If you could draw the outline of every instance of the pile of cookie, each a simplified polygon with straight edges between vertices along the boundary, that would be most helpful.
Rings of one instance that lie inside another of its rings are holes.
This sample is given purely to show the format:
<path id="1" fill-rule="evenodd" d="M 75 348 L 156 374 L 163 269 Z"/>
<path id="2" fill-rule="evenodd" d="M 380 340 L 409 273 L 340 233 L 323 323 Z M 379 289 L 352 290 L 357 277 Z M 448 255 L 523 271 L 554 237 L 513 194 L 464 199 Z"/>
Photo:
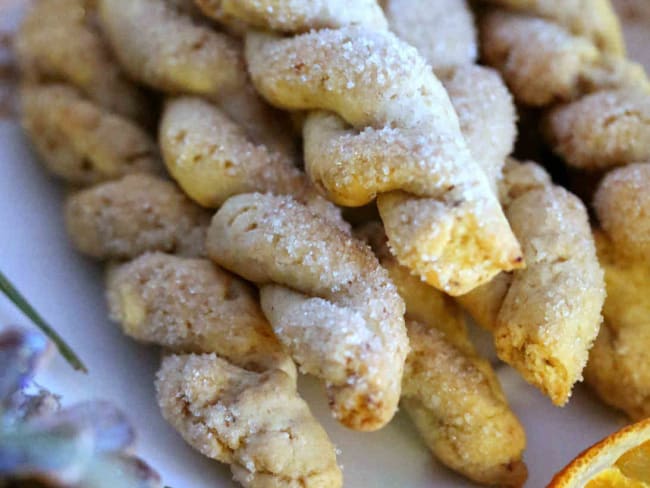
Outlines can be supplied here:
<path id="1" fill-rule="evenodd" d="M 70 238 L 81 252 L 107 263 L 107 295 L 111 317 L 135 340 L 162 346 L 165 352 L 155 385 L 162 414 L 196 450 L 231 466 L 234 478 L 246 487 L 338 487 L 343 483 L 333 444 L 296 390 L 297 369 L 323 380 L 333 417 L 351 430 L 370 431 L 385 427 L 401 404 L 435 456 L 452 469 L 479 483 L 519 487 L 526 479 L 524 428 L 510 409 L 490 363 L 479 356 L 467 333 L 464 311 L 493 335 L 498 356 L 558 405 L 565 405 L 582 374 L 603 400 L 637 418 L 649 415 L 650 373 L 646 351 L 650 244 L 650 111 L 650 83 L 643 69 L 626 58 L 619 22 L 608 0 L 565 2 L 558 0 L 486 0 L 470 7 L 465 0 L 302 1 L 277 0 L 40 0 L 28 13 L 14 41 L 22 75 L 20 95 L 23 125 L 48 169 L 71 186 L 64 213 Z M 543 165 L 512 158 L 520 129 L 519 153 L 531 153 L 565 174 L 565 187 L 555 185 Z"/>

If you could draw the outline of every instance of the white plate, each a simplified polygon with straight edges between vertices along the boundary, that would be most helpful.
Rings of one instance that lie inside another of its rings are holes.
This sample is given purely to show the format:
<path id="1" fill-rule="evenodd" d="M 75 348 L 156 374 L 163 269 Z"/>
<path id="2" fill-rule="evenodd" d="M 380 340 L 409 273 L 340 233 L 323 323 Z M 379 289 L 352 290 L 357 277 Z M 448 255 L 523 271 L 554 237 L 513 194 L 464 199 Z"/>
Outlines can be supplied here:
<path id="1" fill-rule="evenodd" d="M 0 268 L 64 337 L 86 362 L 90 372 L 87 376 L 75 372 L 58 356 L 38 378 L 41 383 L 64 396 L 64 404 L 98 396 L 111 400 L 127 412 L 138 429 L 139 439 L 136 451 L 161 473 L 165 483 L 173 488 L 233 486 L 228 468 L 193 451 L 161 417 L 154 397 L 153 380 L 159 361 L 157 349 L 140 346 L 123 336 L 117 326 L 109 322 L 103 296 L 102 266 L 76 254 L 66 240 L 61 209 L 63 186 L 49 176 L 32 153 L 18 126 L 3 120 L 0 124 Z M 322 388 L 315 380 L 303 378 L 299 388 L 341 452 L 339 461 L 344 467 L 345 486 L 349 488 L 376 487 L 446 487 L 473 486 L 434 461 L 404 413 L 399 413 L 390 425 L 379 432 L 367 434 L 351 432 L 336 424 L 329 415 Z M 520 379 L 514 371 L 502 365 L 497 370 L 512 407 L 525 425 L 528 437 L 528 448 L 525 456 L 530 472 L 528 487 L 544 487 L 553 474 L 584 448 L 623 425 L 625 419 L 601 405 L 584 387 L 578 387 L 569 405 L 562 409 L 553 407 L 547 399 Z M 0 324 L 28 324 L 28 320 L 20 315 L 5 298 L 0 298 Z"/>

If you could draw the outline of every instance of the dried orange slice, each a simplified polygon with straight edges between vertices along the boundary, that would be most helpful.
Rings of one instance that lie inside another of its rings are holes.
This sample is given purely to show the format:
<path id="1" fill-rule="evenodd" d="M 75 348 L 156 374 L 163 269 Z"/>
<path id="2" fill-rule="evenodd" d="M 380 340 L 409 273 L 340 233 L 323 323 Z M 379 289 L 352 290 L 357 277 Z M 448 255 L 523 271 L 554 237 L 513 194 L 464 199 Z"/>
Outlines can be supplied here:
<path id="1" fill-rule="evenodd" d="M 630 425 L 607 437 L 581 453 L 574 460 L 555 476 L 547 488 L 650 488 L 650 418 L 640 422 Z"/>

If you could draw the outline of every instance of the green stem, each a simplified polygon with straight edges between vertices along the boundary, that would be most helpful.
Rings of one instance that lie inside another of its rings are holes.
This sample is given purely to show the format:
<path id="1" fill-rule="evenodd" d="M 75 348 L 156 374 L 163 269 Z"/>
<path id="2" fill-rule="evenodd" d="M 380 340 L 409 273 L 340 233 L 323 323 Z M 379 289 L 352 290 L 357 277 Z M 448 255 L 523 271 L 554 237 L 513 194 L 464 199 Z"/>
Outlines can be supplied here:
<path id="1" fill-rule="evenodd" d="M 76 371 L 77 370 L 87 373 L 87 369 L 80 359 L 59 335 L 49 326 L 32 306 L 27 301 L 24 297 L 11 283 L 0 270 L 0 289 L 8 298 L 12 302 L 45 334 L 53 341 L 62 355 Z"/>

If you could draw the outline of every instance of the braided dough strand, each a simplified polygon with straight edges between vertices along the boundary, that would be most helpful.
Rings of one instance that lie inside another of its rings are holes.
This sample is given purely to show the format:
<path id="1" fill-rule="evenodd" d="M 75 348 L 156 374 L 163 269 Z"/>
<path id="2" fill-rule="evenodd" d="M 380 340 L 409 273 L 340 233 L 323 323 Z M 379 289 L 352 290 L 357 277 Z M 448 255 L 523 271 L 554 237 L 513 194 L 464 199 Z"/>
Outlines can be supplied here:
<path id="1" fill-rule="evenodd" d="M 595 230 L 595 235 L 600 262 L 604 269 L 607 288 L 607 296 L 603 310 L 604 322 L 595 344 L 590 353 L 589 361 L 585 370 L 585 378 L 588 385 L 593 388 L 603 401 L 623 411 L 632 419 L 641 419 L 650 416 L 650 371 L 648 367 L 648 344 L 650 340 L 650 325 L 647 320 L 650 315 L 650 303 L 648 299 L 650 291 L 650 267 L 647 259 L 632 258 L 619 250 L 618 244 L 609 239 L 605 233 Z"/>
<path id="2" fill-rule="evenodd" d="M 478 356 L 468 336 L 462 309 L 451 298 L 424 283 L 399 264 L 391 254 L 380 226 L 370 224 L 361 230 L 369 239 L 382 264 L 388 271 L 406 305 L 406 323 L 412 350 L 407 358 L 403 377 L 401 402 L 434 455 L 451 468 L 479 483 L 503 486 L 521 486 L 527 477 L 527 469 L 521 458 L 526 442 L 523 428 L 509 407 L 493 370 L 489 363 Z"/>
<path id="3" fill-rule="evenodd" d="M 146 253 L 131 261 L 111 268 L 107 277 L 107 295 L 111 318 L 120 324 L 126 334 L 139 341 L 160 345 L 173 352 L 215 353 L 238 366 L 259 371 L 275 368 L 283 369 L 289 376 L 296 377 L 295 368 L 290 358 L 284 353 L 271 328 L 263 315 L 254 289 L 246 282 L 219 268 L 207 259 L 187 258 L 160 253 Z"/>
<path id="4" fill-rule="evenodd" d="M 56 84 L 26 85 L 21 89 L 22 125 L 30 137 L 48 169 L 62 179 L 75 184 L 86 185 L 118 178 L 127 174 L 139 172 L 157 172 L 160 166 L 154 141 L 147 133 L 130 120 L 106 110 L 82 97 L 80 93 L 70 85 Z"/>
<path id="5" fill-rule="evenodd" d="M 216 106 L 202 99 L 194 97 L 179 97 L 166 102 L 160 126 L 159 137 L 163 158 L 170 173 L 188 195 L 200 204 L 207 207 L 218 207 L 233 195 L 252 192 L 268 192 L 276 194 L 289 194 L 347 231 L 349 227 L 342 218 L 338 208 L 318 194 L 305 174 L 298 169 L 290 157 L 261 144 L 255 144 L 247 137 L 242 128 L 232 121 Z"/>
<path id="6" fill-rule="evenodd" d="M 83 253 L 99 259 L 119 259 L 134 258 L 148 251 L 162 251 L 193 257 L 205 255 L 205 236 L 211 215 L 193 203 L 172 183 L 155 176 L 143 174 L 133 174 L 118 180 L 96 185 L 73 194 L 65 200 L 65 221 L 68 234 L 76 248 Z"/>
<path id="7" fill-rule="evenodd" d="M 482 0 L 487 3 L 528 14 L 534 15 L 558 24 L 571 33 L 577 36 L 586 38 L 600 50 L 613 56 L 622 56 L 626 53 L 620 24 L 616 14 L 609 0 Z"/>
<path id="8" fill-rule="evenodd" d="M 530 164 L 520 168 L 517 163 L 510 163 L 514 171 L 503 180 L 511 187 L 503 191 L 506 212 L 515 232 L 522 244 L 528 267 L 510 275 L 502 274 L 493 282 L 477 289 L 459 299 L 479 323 L 493 332 L 499 357 L 513 366 L 531 383 L 548 395 L 555 404 L 562 405 L 569 399 L 574 383 L 580 380 L 592 344 L 597 335 L 602 319 L 600 313 L 605 297 L 603 274 L 598 262 L 586 210 L 580 200 L 560 187 L 550 186 L 548 177 Z"/>
<path id="9" fill-rule="evenodd" d="M 378 193 L 378 204 L 392 248 L 399 260 L 435 286 L 453 294 L 463 293 L 487 281 L 500 271 L 523 266 L 520 250 L 485 176 L 475 164 L 461 134 L 458 119 L 444 89 L 429 67 L 415 50 L 388 33 L 350 27 L 336 30 L 325 30 L 282 40 L 258 33 L 247 36 L 246 52 L 253 81 L 263 95 L 275 105 L 289 109 L 328 109 L 340 115 L 317 113 L 309 116 L 304 131 L 307 170 L 313 180 L 337 203 L 359 206 L 369 202 Z M 343 120 L 355 128 L 350 130 Z"/>
<path id="10" fill-rule="evenodd" d="M 160 408 L 166 420 L 177 429 L 189 444 L 206 456 L 230 464 L 234 479 L 247 488 L 339 488 L 343 485 L 341 473 L 336 463 L 334 448 L 323 429 L 313 417 L 306 403 L 297 395 L 295 379 L 279 369 L 258 373 L 245 370 L 231 364 L 213 354 L 201 355 L 176 355 L 165 358 L 157 375 L 156 386 Z"/>
<path id="11" fill-rule="evenodd" d="M 498 73 L 489 68 L 475 65 L 477 56 L 477 35 L 471 8 L 465 0 L 440 0 L 433 2 L 418 0 L 384 0 L 383 5 L 392 31 L 415 47 L 430 65 L 443 84 L 458 115 L 462 133 L 474 159 L 485 172 L 494 192 L 496 192 L 506 157 L 512 152 L 516 138 L 515 109 L 512 97 Z"/>
<path id="12" fill-rule="evenodd" d="M 386 424 L 395 413 L 400 393 L 400 383 L 408 345 L 403 319 L 404 305 L 387 275 L 367 247 L 290 198 L 256 194 L 246 194 L 230 198 L 215 215 L 208 233 L 207 246 L 209 255 L 215 262 L 260 285 L 262 307 L 276 334 L 303 370 L 326 380 L 333 413 L 344 425 L 357 430 L 375 430 Z"/>
<path id="13" fill-rule="evenodd" d="M 313 29 L 336 28 L 348 25 L 361 24 L 379 29 L 386 29 L 386 21 L 379 6 L 375 0 L 358 0 L 351 2 L 344 0 L 311 0 L 307 2 L 300 0 L 270 0 L 252 1 L 230 0 L 194 0 L 206 15 L 219 21 L 228 23 L 235 19 L 239 22 L 244 22 L 253 27 L 283 32 L 305 32 Z"/>
<path id="14" fill-rule="evenodd" d="M 132 77 L 156 89 L 172 94 L 183 93 L 199 95 L 212 100 L 219 104 L 233 120 L 242 125 L 253 140 L 288 153 L 292 145 L 290 135 L 280 116 L 261 101 L 248 80 L 240 42 L 195 19 L 167 0 L 99 0 L 99 8 L 101 24 L 120 62 Z"/>
<path id="15" fill-rule="evenodd" d="M 21 70 L 22 81 L 30 83 L 54 82 L 67 83 L 75 87 L 92 102 L 109 111 L 127 118 L 139 121 L 145 121 L 149 118 L 148 105 L 140 91 L 124 75 L 96 26 L 96 13 L 90 0 L 42 0 L 32 6 L 22 23 L 16 36 L 14 44 Z"/>

